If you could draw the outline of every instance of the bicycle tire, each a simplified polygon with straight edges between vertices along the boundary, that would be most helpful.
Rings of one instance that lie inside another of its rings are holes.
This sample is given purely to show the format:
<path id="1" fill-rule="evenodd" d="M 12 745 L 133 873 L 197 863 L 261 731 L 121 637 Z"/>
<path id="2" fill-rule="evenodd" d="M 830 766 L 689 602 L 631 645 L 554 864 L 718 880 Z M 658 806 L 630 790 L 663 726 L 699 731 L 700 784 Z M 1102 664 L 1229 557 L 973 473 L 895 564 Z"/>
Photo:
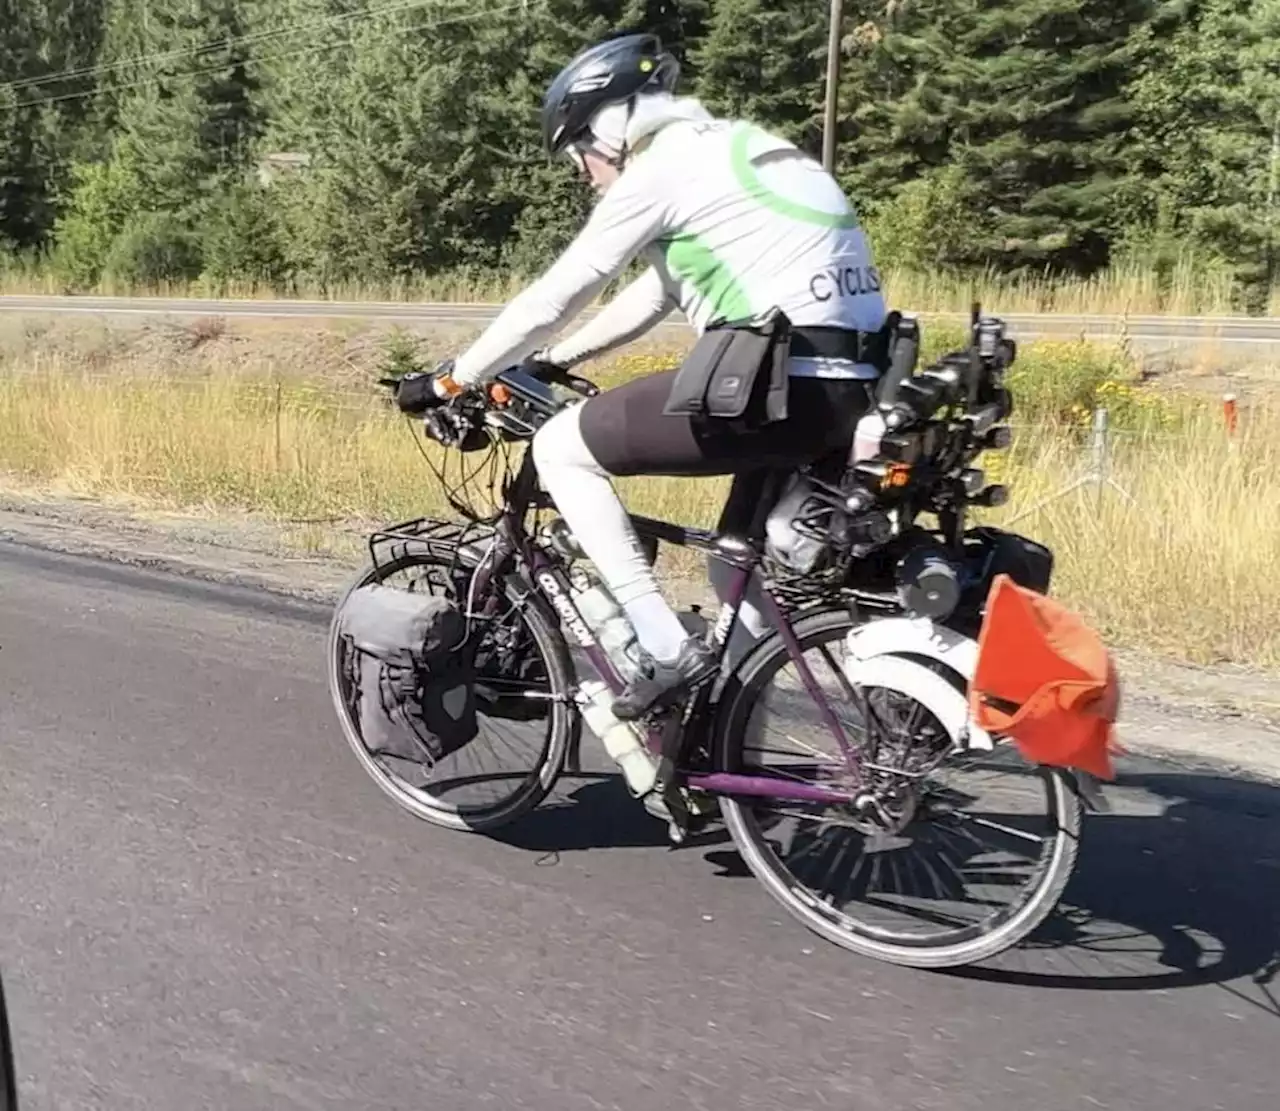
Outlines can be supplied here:
<path id="1" fill-rule="evenodd" d="M 0 1111 L 18 1111 L 17 1068 L 13 1045 L 13 1037 L 3 981 L 0 977 Z"/>
<path id="2" fill-rule="evenodd" d="M 416 544 L 374 566 L 370 564 L 351 581 L 335 609 L 329 632 L 327 682 L 345 740 L 368 775 L 399 806 L 417 818 L 447 829 L 483 834 L 511 823 L 537 807 L 553 789 L 561 773 L 577 719 L 577 709 L 572 700 L 574 672 L 566 643 L 547 606 L 528 586 L 509 573 L 502 576 L 504 595 L 518 608 L 542 657 L 553 695 L 548 716 L 549 733 L 537 766 L 511 797 L 492 807 L 471 811 L 432 802 L 424 790 L 409 787 L 377 763 L 365 747 L 344 695 L 342 657 L 337 618 L 347 597 L 360 587 L 414 567 L 450 568 L 458 558 L 456 544 L 436 540 Z M 474 561 L 463 556 L 464 561 L 474 567 Z"/>
<path id="3" fill-rule="evenodd" d="M 722 795 L 719 800 L 723 821 L 747 867 L 773 898 L 812 932 L 843 949 L 886 963 L 926 969 L 941 969 L 974 964 L 1010 949 L 1038 927 L 1055 909 L 1072 875 L 1078 855 L 1083 807 L 1069 771 L 1036 765 L 1035 771 L 1045 784 L 1054 823 L 1053 844 L 1036 882 L 1019 909 L 1006 921 L 961 943 L 931 947 L 891 943 L 840 928 L 813 907 L 820 900 L 789 874 L 749 816 L 750 804 Z M 731 772 L 742 771 L 742 741 L 755 704 L 771 676 L 792 661 L 778 633 L 772 633 L 744 659 L 727 685 L 717 718 L 712 751 L 717 770 Z M 804 652 L 833 634 L 842 637 L 857 624 L 846 610 L 818 612 L 794 622 L 793 628 Z M 956 699 L 965 699 L 963 679 L 951 677 Z"/>

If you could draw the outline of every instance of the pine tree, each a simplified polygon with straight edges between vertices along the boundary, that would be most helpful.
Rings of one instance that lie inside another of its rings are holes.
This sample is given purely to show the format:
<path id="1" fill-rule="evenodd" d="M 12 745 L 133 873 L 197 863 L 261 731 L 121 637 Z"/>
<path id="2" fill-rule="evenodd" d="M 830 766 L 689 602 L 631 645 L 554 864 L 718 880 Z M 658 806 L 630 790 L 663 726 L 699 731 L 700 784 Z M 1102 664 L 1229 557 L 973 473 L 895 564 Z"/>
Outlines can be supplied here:
<path id="1" fill-rule="evenodd" d="M 0 248 L 23 251 L 41 245 L 54 220 L 54 197 L 58 175 L 56 114 L 49 109 L 48 94 L 39 82 L 50 73 L 49 30 L 43 5 L 15 0 L 0 0 L 0 96 Z"/>
<path id="2" fill-rule="evenodd" d="M 290 214 L 290 232 L 300 267 L 329 281 L 358 276 L 386 279 L 456 269 L 537 271 L 575 234 L 592 199 L 564 162 L 550 163 L 541 148 L 540 111 L 544 91 L 560 68 L 581 48 L 613 31 L 655 30 L 681 52 L 707 9 L 703 0 L 616 0 L 612 3 L 552 0 L 515 12 L 442 0 L 439 5 L 362 21 L 322 76 L 298 68 L 270 66 L 271 141 L 312 157 L 304 178 L 278 191 Z"/>
<path id="3" fill-rule="evenodd" d="M 1251 39 L 1244 52 L 1244 87 L 1257 124 L 1255 134 L 1261 133 L 1262 143 L 1252 144 L 1255 154 L 1250 168 L 1251 196 L 1262 201 L 1255 209 L 1262 216 L 1258 222 L 1259 258 L 1249 275 L 1255 288 L 1253 308 L 1264 308 L 1269 292 L 1280 276 L 1280 0 L 1256 0 L 1248 14 Z"/>
<path id="4" fill-rule="evenodd" d="M 749 119 L 778 131 L 815 156 L 821 153 L 827 27 L 818 7 L 794 4 L 794 0 L 715 0 L 704 41 L 692 54 L 698 71 L 697 93 L 713 112 Z"/>
<path id="5" fill-rule="evenodd" d="M 24 250 L 59 243 L 59 258 L 78 285 L 95 280 L 108 262 L 124 275 L 199 266 L 201 238 L 212 277 L 384 280 L 456 269 L 537 272 L 575 235 L 595 198 L 563 160 L 548 161 L 540 146 L 539 116 L 545 87 L 575 51 L 611 32 L 655 30 L 683 62 L 682 92 L 698 94 L 714 112 L 757 120 L 819 154 L 826 61 L 826 7 L 783 0 L 533 0 L 521 11 L 500 0 L 426 0 L 388 12 L 380 0 L 0 0 L 0 248 Z M 1120 252 L 1162 262 L 1188 248 L 1239 276 L 1257 303 L 1280 266 L 1280 0 L 847 0 L 837 173 L 870 225 L 880 258 L 924 266 L 1046 267 L 1090 273 Z M 301 152 L 309 164 L 263 189 L 251 170 L 261 154 Z"/>
<path id="6" fill-rule="evenodd" d="M 346 114 L 341 93 L 351 68 L 353 39 L 363 24 L 384 26 L 376 16 L 361 14 L 368 9 L 368 0 L 279 0 L 261 9 L 253 31 L 262 37 L 253 47 L 255 70 L 261 85 L 259 100 L 266 118 L 261 149 L 273 151 L 315 152 L 323 137 L 339 132 Z M 418 23 L 425 22 L 440 5 L 432 4 L 410 10 Z"/>
<path id="7" fill-rule="evenodd" d="M 1090 272 L 1107 263 L 1110 243 L 1120 232 L 1122 217 L 1141 185 L 1130 167 L 1126 138 L 1134 112 L 1125 90 L 1141 44 L 1139 32 L 1155 11 L 1153 0 L 1023 0 L 997 5 L 962 5 L 953 0 L 919 0 L 895 9 L 893 18 L 854 39 L 857 61 L 844 83 L 843 96 L 857 131 L 842 151 L 842 174 L 852 189 L 879 198 L 891 198 L 910 182 L 949 170 L 954 192 L 971 215 L 968 243 L 959 256 L 934 261 L 1007 267 L 1032 266 Z"/>
<path id="8" fill-rule="evenodd" d="M 250 46 L 245 42 L 253 0 L 203 0 L 194 5 L 185 0 L 118 0 L 122 9 L 117 19 L 140 18 L 133 5 L 145 4 L 142 40 L 146 47 L 142 56 L 156 59 L 124 68 L 126 89 L 119 94 L 117 156 L 135 168 L 153 210 L 198 215 L 201 206 L 217 194 L 222 180 L 240 175 L 263 123 L 257 96 L 259 81 L 250 60 Z"/>
<path id="9" fill-rule="evenodd" d="M 498 264 L 521 273 L 537 273 L 571 240 L 587 217 L 593 198 L 562 158 L 550 163 L 542 147 L 540 116 L 545 92 L 563 66 L 582 49 L 612 33 L 654 31 L 687 64 L 692 32 L 698 28 L 705 5 L 699 0 L 550 0 L 529 13 L 527 49 L 505 58 L 502 78 L 484 104 L 487 132 L 501 137 L 502 153 L 495 158 L 490 196 L 490 230 Z"/>
<path id="10" fill-rule="evenodd" d="M 655 33 L 662 39 L 664 46 L 676 56 L 682 67 L 682 78 L 692 84 L 697 75 L 697 64 L 694 54 L 705 35 L 712 8 L 712 0 L 647 0 L 638 29 Z"/>
<path id="11" fill-rule="evenodd" d="M 1260 301 L 1275 278 L 1277 231 L 1277 175 L 1280 170 L 1280 2 L 1276 0 L 1199 0 L 1179 5 L 1168 35 L 1152 41 L 1152 51 L 1133 83 L 1139 117 L 1133 140 L 1148 187 L 1145 204 L 1135 213 L 1131 235 L 1144 261 L 1166 273 L 1189 253 L 1205 255 L 1205 264 L 1228 259 L 1251 300 Z"/>
<path id="12" fill-rule="evenodd" d="M 291 227 L 301 266 L 333 280 L 361 277 L 385 280 L 467 264 L 492 262 L 486 198 L 495 157 L 487 148 L 500 149 L 501 139 L 488 127 L 485 100 L 496 92 L 504 63 L 522 42 L 523 14 L 479 10 L 454 2 L 361 20 L 348 27 L 342 63 L 330 71 L 324 83 L 295 82 L 295 88 L 317 108 L 315 130 L 293 129 L 293 146 L 312 160 L 300 184 L 283 192 L 292 194 Z"/>
<path id="13" fill-rule="evenodd" d="M 38 95 L 49 99 L 59 137 L 59 148 L 69 156 L 83 138 L 82 129 L 93 124 L 96 98 L 94 94 L 99 84 L 112 81 L 112 73 L 98 74 L 92 72 L 99 63 L 106 31 L 107 0 L 26 0 L 26 5 L 34 14 L 34 21 L 39 30 L 39 55 L 42 72 Z"/>

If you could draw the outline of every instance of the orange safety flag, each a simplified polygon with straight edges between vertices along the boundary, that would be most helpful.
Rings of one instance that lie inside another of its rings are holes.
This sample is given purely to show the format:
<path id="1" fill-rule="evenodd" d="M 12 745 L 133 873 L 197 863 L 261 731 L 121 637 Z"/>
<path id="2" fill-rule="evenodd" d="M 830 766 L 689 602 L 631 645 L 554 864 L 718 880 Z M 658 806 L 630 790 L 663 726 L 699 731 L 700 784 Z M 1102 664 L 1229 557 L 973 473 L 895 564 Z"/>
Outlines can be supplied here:
<path id="1" fill-rule="evenodd" d="M 1017 585 L 1008 575 L 1000 574 L 993 581 L 978 642 L 978 656 L 968 699 L 974 722 L 989 733 L 1011 737 L 1025 759 L 1040 764 L 1079 768 L 1107 781 L 1115 778 L 1111 757 L 1114 748 L 1113 727 L 1119 713 L 1120 681 L 1104 644 L 1079 616 L 1050 598 Z"/>

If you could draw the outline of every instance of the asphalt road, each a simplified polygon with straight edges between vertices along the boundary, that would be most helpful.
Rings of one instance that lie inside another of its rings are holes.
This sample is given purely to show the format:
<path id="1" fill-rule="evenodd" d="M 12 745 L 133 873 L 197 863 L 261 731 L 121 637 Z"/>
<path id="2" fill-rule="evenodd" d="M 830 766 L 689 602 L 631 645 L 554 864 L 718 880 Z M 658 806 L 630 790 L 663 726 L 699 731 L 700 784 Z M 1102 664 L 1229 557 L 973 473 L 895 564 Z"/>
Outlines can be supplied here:
<path id="1" fill-rule="evenodd" d="M 440 831 L 400 814 L 365 777 L 344 746 L 323 686 L 324 612 L 92 562 L 0 546 L 0 672 L 3 676 L 0 836 L 0 966 L 9 994 L 24 1111 L 345 1108 L 441 1111 L 526 1108 L 542 1111 L 817 1108 L 946 1111 L 1273 1111 L 1280 1043 L 1280 790 L 1129 762 L 1111 815 L 1092 817 L 1063 917 L 1032 947 L 965 974 L 932 974 L 874 964 L 825 945 L 780 913 L 723 844 L 667 852 L 658 826 L 610 784 L 569 782 L 564 799 L 497 840 Z"/>
<path id="2" fill-rule="evenodd" d="M 76 314 L 103 317 L 144 317 L 188 319 L 211 315 L 232 318 L 261 318 L 374 319 L 406 325 L 456 324 L 481 326 L 494 318 L 501 307 L 488 304 L 453 304 L 310 301 L 257 301 L 138 298 L 0 296 L 0 312 L 40 315 Z M 1213 351 L 1228 352 L 1235 358 L 1262 358 L 1280 354 L 1280 318 L 1132 316 L 1127 323 L 1130 341 L 1152 352 L 1184 351 L 1211 345 Z M 1112 316 L 1007 313 L 1002 315 L 1015 335 L 1028 339 L 1039 337 L 1067 337 L 1114 338 L 1120 335 L 1121 318 Z M 662 326 L 669 331 L 684 332 L 685 326 L 679 314 Z M 965 318 L 955 314 L 936 314 L 940 319 L 951 315 L 958 322 Z M 999 313 L 999 306 L 987 306 L 988 311 Z"/>

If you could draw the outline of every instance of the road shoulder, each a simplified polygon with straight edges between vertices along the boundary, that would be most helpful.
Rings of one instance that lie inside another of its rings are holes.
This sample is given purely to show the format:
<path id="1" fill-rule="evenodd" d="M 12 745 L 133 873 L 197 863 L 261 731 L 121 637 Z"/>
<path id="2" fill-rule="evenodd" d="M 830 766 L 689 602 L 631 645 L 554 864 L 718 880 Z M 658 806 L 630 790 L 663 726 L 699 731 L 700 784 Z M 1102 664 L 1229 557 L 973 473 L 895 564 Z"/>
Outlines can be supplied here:
<path id="1" fill-rule="evenodd" d="M 369 530 L 353 525 L 321 532 L 310 526 L 283 527 L 250 515 L 234 518 L 168 513 L 56 496 L 39 496 L 11 491 L 0 491 L 0 541 L 49 552 L 91 558 L 216 584 L 248 588 L 287 598 L 331 605 L 363 562 L 362 536 Z M 1280 780 L 1280 676 L 1238 668 L 1208 668 L 1120 651 L 1116 658 L 1125 683 L 1124 704 L 1118 731 L 1120 743 L 1131 752 L 1174 760 L 1188 767 Z"/>

